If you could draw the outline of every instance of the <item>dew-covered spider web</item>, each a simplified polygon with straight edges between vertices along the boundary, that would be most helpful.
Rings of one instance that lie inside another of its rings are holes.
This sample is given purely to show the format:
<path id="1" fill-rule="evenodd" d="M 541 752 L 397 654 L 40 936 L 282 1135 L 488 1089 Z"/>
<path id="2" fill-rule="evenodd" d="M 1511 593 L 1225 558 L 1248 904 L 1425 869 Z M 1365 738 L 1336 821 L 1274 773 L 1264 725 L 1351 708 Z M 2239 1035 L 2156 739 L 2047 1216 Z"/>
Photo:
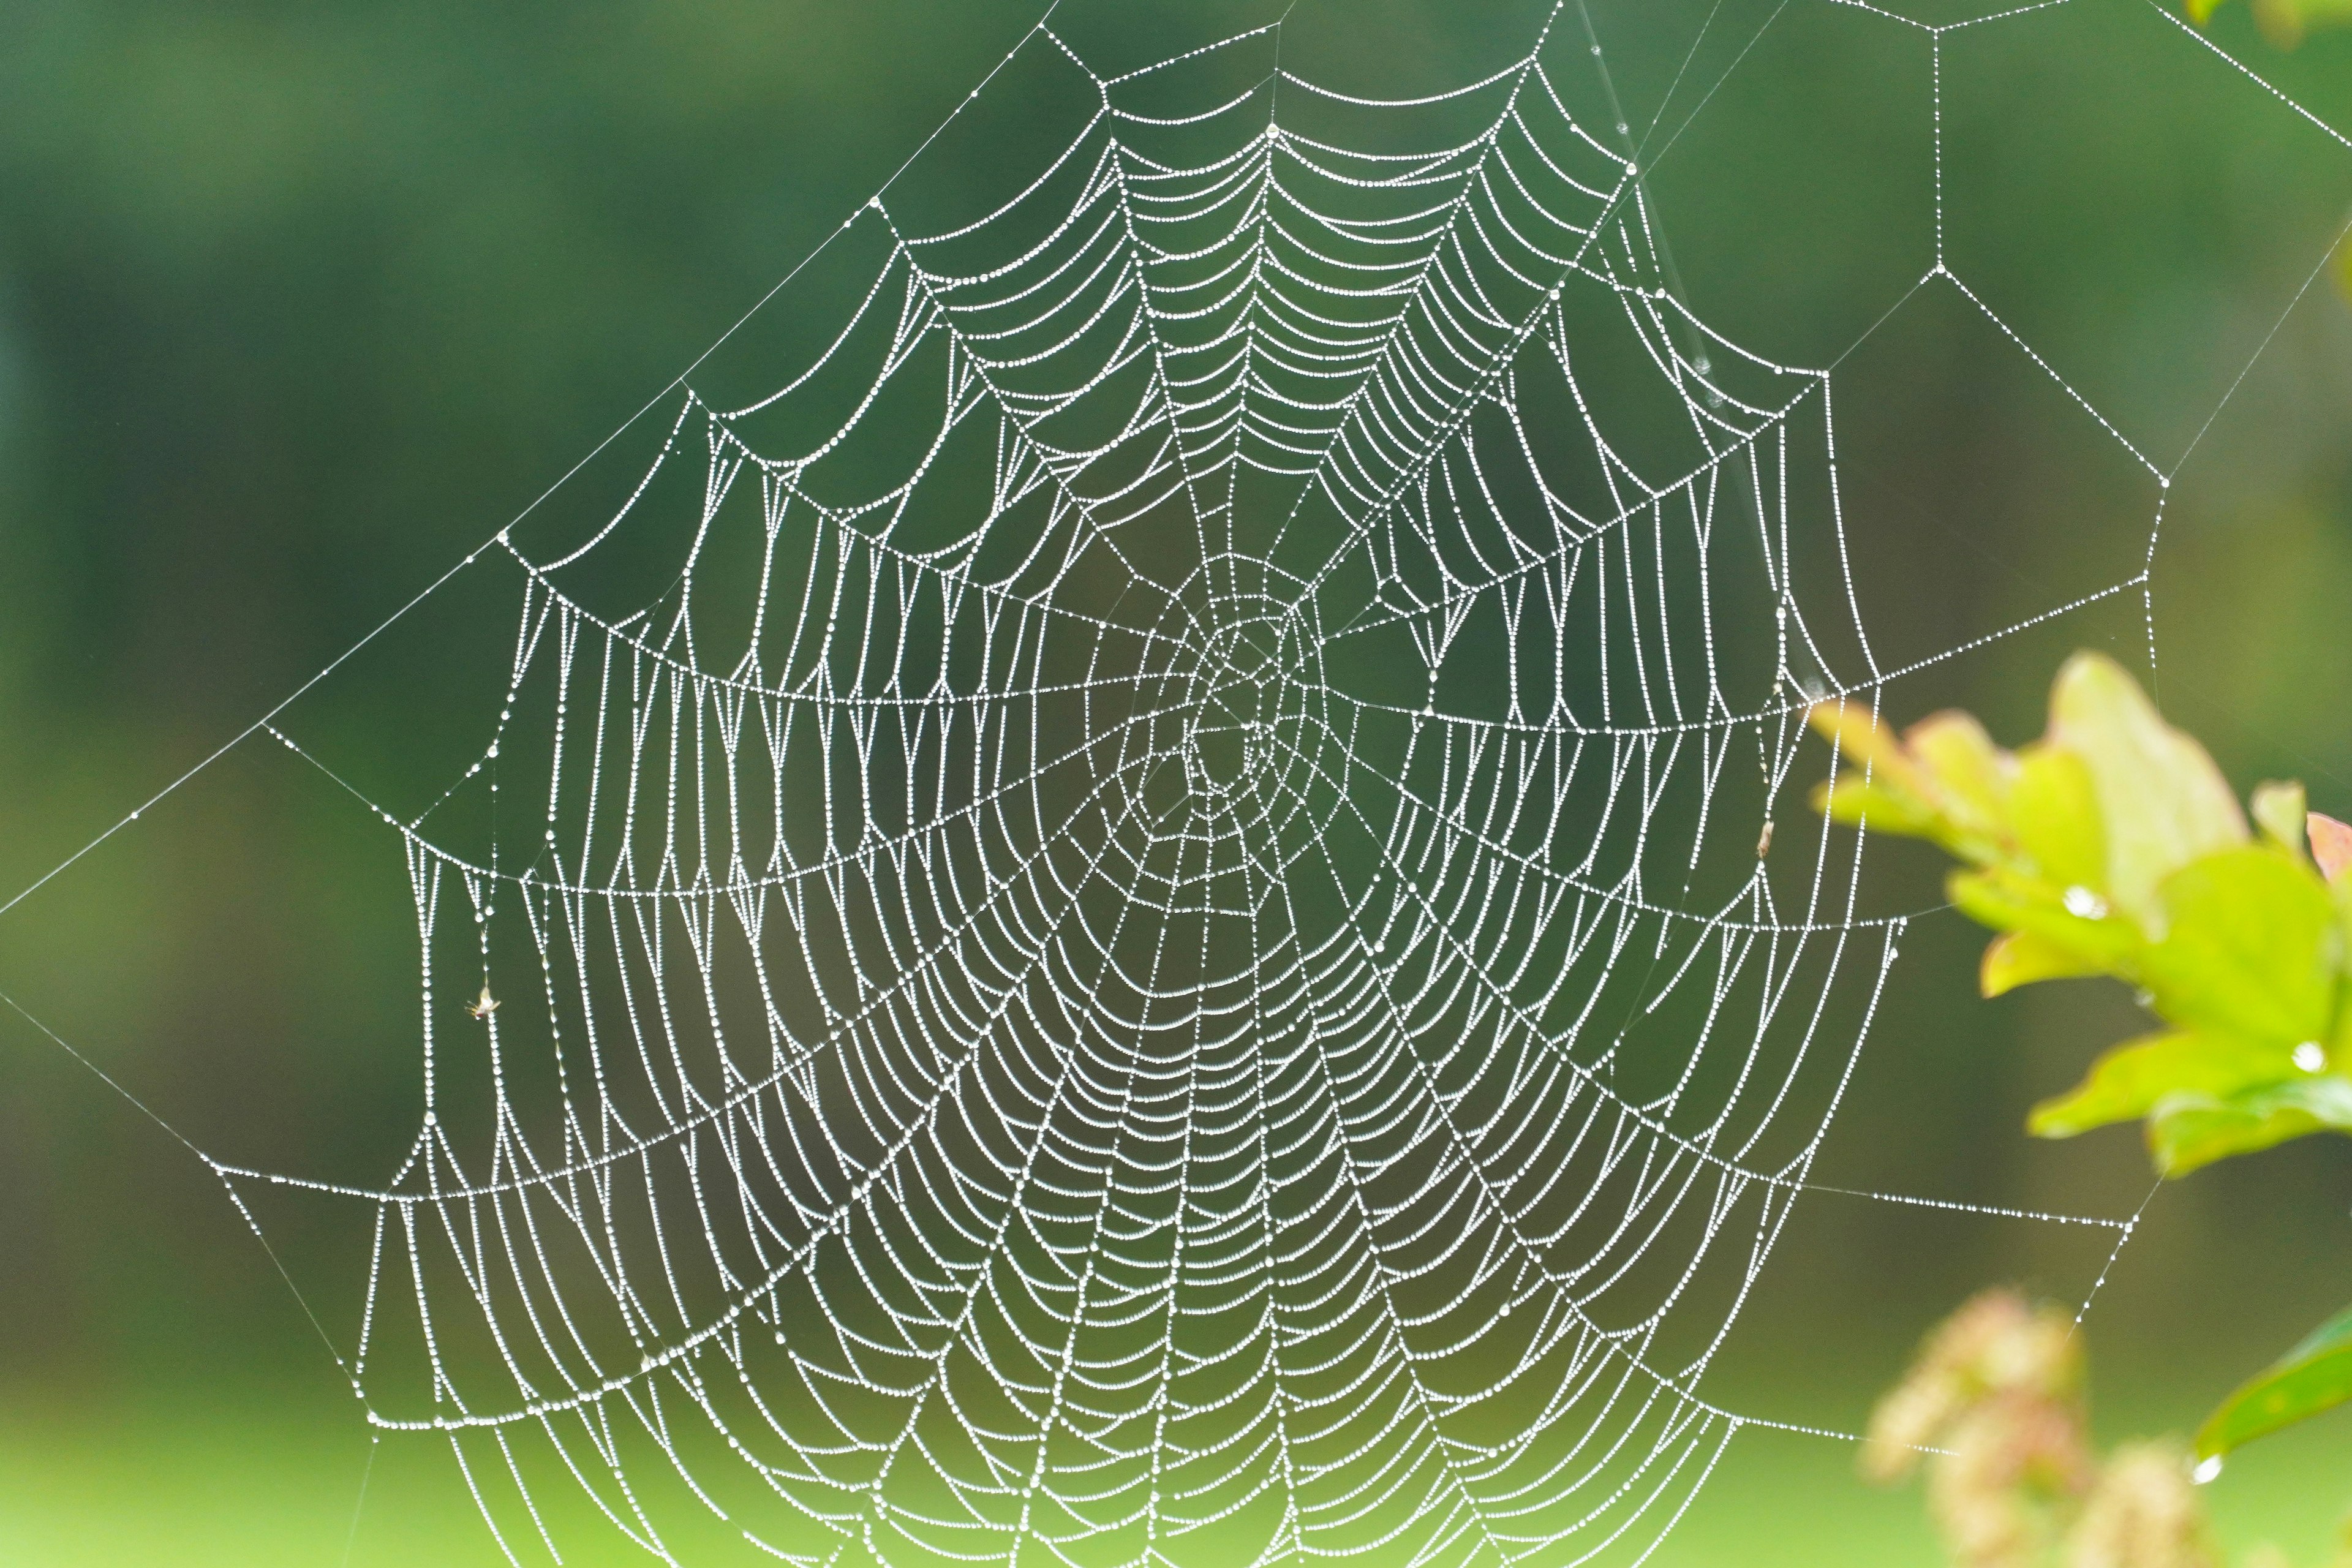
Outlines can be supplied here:
<path id="1" fill-rule="evenodd" d="M 1866 703 L 1916 666 L 1879 653 L 1857 602 L 1840 497 L 1834 372 L 1750 353 L 1687 305 L 1642 162 L 1708 90 L 1695 76 L 1662 122 L 1628 126 L 1591 23 L 1575 4 L 1527 17 L 1524 55 L 1438 95 L 1381 101 L 1282 67 L 1278 24 L 1114 71 L 1043 22 L 958 114 L 980 114 L 1009 73 L 1069 115 L 1045 152 L 941 220 L 887 190 L 851 217 L 814 264 L 847 308 L 812 317 L 788 287 L 662 405 L 623 485 L 575 487 L 460 569 L 499 587 L 513 632 L 487 726 L 437 801 L 365 804 L 404 862 L 419 929 L 422 1121 L 405 1160 L 371 1186 L 215 1163 L 240 1204 L 319 1194 L 369 1237 L 349 1330 L 323 1306 L 369 1422 L 452 1446 L 503 1551 L 516 1562 L 581 1561 L 625 1539 L 656 1559 L 897 1564 L 1634 1562 L 1664 1536 L 1737 1433 L 1778 1420 L 1709 1398 L 1704 1381 L 1812 1174 L 1906 924 L 1862 900 L 1863 843 L 1803 807 L 1830 757 L 1801 723 L 1811 701 Z M 2148 477 L 2159 516 L 2168 477 L 2013 332 L 2011 340 Z M 2063 3 L 1913 27 L 1939 62 L 1948 36 Z M 1927 289 L 2006 325 L 1941 257 Z M 2139 605 L 2144 561 L 2089 596 Z M 268 733 L 332 772 L 293 712 Z M 2088 1218 L 2106 1258 L 2131 1222 Z"/>

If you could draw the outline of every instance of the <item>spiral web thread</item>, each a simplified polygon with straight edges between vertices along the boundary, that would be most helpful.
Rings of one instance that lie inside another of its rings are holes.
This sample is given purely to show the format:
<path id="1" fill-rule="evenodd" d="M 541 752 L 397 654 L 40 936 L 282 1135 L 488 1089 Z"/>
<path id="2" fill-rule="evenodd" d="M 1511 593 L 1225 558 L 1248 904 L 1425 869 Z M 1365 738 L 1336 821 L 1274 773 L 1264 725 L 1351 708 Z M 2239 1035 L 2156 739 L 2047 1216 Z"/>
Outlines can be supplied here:
<path id="1" fill-rule="evenodd" d="M 565 1560 L 617 1532 L 669 1562 L 748 1552 L 805 1563 L 1634 1561 L 1649 1552 L 1744 1425 L 1697 1389 L 1811 1173 L 1905 925 L 1856 913 L 1861 844 L 1798 811 L 1780 824 L 1808 700 L 1874 700 L 1883 684 L 1843 561 L 1829 374 L 1746 354 L 1683 307 L 1628 146 L 1580 122 L 1564 76 L 1601 63 L 1577 13 L 1554 11 L 1527 57 L 1481 82 L 1405 103 L 1349 98 L 1269 64 L 1276 26 L 1109 78 L 1043 24 L 1009 57 L 1062 72 L 1090 116 L 1024 187 L 968 222 L 917 230 L 877 196 L 836 237 L 861 302 L 749 396 L 696 388 L 625 502 L 543 560 L 503 532 L 468 563 L 514 579 L 518 626 L 495 732 L 442 800 L 416 816 L 370 807 L 404 842 L 422 941 L 423 1128 L 381 1191 L 213 1163 L 242 1208 L 263 1187 L 325 1194 L 373 1216 L 363 1319 L 347 1369 L 377 1428 L 446 1436 L 510 1560 Z M 478 851 L 456 820 L 478 800 L 497 803 Z"/>

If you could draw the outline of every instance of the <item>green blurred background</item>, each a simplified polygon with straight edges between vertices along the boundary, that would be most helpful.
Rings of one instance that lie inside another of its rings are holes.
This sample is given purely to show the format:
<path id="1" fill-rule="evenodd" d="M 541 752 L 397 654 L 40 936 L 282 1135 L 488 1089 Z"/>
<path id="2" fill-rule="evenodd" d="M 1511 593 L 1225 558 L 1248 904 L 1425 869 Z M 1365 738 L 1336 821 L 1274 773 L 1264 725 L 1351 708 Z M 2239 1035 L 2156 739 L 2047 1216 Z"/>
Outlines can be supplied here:
<path id="1" fill-rule="evenodd" d="M 1001 0 L 571 0 L 567 5 L 15 3 L 0 14 L 0 900 L 16 892 L 243 728 L 523 507 L 670 379 L 896 169 L 1036 17 Z M 2352 154 L 2140 0 L 2076 1 L 1946 36 L 1940 81 L 1949 265 L 2173 483 L 2153 566 L 2159 694 L 2237 778 L 2302 776 L 2320 806 L 2352 816 L 2352 306 L 2318 267 L 2352 209 Z M 1841 476 L 1864 616 L 1899 657 L 1955 647 L 2138 571 L 2160 492 L 2055 382 L 1947 284 L 1908 292 L 1935 257 L 1927 35 L 1830 0 L 1591 0 L 1630 120 L 1652 120 L 1651 191 L 1696 310 L 1738 342 L 1788 363 L 1836 366 Z M 201 1164 L 49 1039 L 0 1016 L 0 1563 L 475 1563 L 496 1558 L 445 1449 L 371 1441 L 301 1310 Z M 398 856 L 315 775 L 248 746 L 0 919 L 0 986 L 205 1149 L 287 1170 L 398 1144 L 415 1058 L 414 933 Z M 2131 1025 L 2126 1003 L 2092 986 L 1977 1004 L 1973 933 L 1947 913 L 1916 926 L 1816 1179 L 1833 1185 L 2108 1215 L 2135 1210 L 2149 1178 L 2128 1134 L 2035 1146 L 2021 1116 Z M 2332 1141 L 2286 1148 L 2158 1193 L 2090 1317 L 2096 1410 L 2108 1436 L 2189 1426 L 2210 1399 L 2352 1293 L 2352 1152 Z M 1924 1327 L 1978 1286 L 2007 1279 L 2079 1301 L 2106 1260 L 2105 1234 L 1821 1195 L 1802 1205 L 1709 1391 L 1736 1411 L 1853 1431 Z M 1750 1431 L 1654 1562 L 1681 1565 L 1933 1562 L 1916 1496 L 1863 1489 L 1842 1443 Z M 1284 63 L 1345 88 L 1461 78 L 1526 47 L 1540 5 L 1297 0 Z M 507 638 L 503 609 L 436 634 L 339 678 L 307 717 L 422 789 L 447 755 L 446 693 Z M 1962 700 L 2021 740 L 2063 650 L 2094 644 L 2146 665 L 2141 605 L 2132 594 L 1937 665 L 1894 688 L 1898 715 Z M 2210 1491 L 2230 1539 L 2277 1538 L 2307 1562 L 2352 1494 L 2352 1416 L 2250 1450 Z M 1137 61 L 1272 19 L 1277 4 L 1068 3 L 1055 24 Z M 2333 126 L 2352 127 L 2352 34 L 2277 53 L 2227 8 L 2210 36 Z M 357 1281 L 333 1279 L 334 1237 L 283 1237 L 322 1313 L 356 1311 Z M 1885 8 L 1938 24 L 2006 9 L 2000 0 L 1889 0 Z M 1930 860 L 1887 851 L 1902 896 L 1932 887 Z"/>

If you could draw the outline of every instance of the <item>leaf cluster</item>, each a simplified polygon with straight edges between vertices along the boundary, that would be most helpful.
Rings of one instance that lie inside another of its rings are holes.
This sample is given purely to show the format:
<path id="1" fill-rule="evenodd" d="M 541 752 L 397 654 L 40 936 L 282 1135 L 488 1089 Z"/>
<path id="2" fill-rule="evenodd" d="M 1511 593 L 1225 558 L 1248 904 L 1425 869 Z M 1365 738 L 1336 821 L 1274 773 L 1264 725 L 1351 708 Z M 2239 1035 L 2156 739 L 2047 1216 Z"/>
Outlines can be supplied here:
<path id="1" fill-rule="evenodd" d="M 2310 28 L 2352 24 L 2352 0 L 2249 0 L 2249 7 L 2259 28 L 2273 44 L 2283 48 L 2294 48 Z M 2224 0 L 2185 0 L 2183 10 L 2197 26 L 2203 27 Z"/>
<path id="2" fill-rule="evenodd" d="M 1810 716 L 1845 765 L 1815 793 L 1814 805 L 1839 823 L 1934 841 L 1960 861 L 1947 879 L 1953 904 L 1999 934 L 1983 953 L 1979 987 L 1990 997 L 2040 980 L 2105 975 L 2131 986 L 2162 1027 L 2105 1051 L 2077 1087 L 2034 1108 L 2028 1127 L 2041 1137 L 2066 1137 L 2120 1121 L 2143 1121 L 2153 1161 L 2167 1177 L 2323 1130 L 2352 1134 L 2352 827 L 2307 809 L 2300 784 L 2263 784 L 2251 798 L 2252 823 L 2203 746 L 2166 723 L 2129 674 L 2103 655 L 2077 653 L 2054 680 L 2043 737 L 2014 752 L 1998 747 L 1969 714 L 1939 712 L 1897 735 L 1853 700 L 1816 705 Z M 2199 1436 L 2206 1457 L 2352 1396 L 2352 1313 L 2348 1311 L 2234 1397 Z"/>

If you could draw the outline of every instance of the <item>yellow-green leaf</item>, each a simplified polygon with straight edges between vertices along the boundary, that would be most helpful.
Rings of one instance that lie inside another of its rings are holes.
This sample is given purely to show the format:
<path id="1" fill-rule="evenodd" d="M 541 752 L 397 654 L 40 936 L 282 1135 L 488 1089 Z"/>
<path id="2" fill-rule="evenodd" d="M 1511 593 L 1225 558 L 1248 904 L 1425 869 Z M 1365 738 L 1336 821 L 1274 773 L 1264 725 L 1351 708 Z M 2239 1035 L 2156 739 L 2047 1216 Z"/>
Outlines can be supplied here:
<path id="1" fill-rule="evenodd" d="M 2080 755 L 2091 773 L 2105 831 L 2108 897 L 2154 935 L 2161 934 L 2164 916 L 2156 891 L 2165 877 L 2202 854 L 2244 843 L 2249 836 L 2243 815 L 2224 779 L 2200 744 L 2166 724 L 2129 674 L 2106 657 L 2084 651 L 2068 659 L 2053 687 L 2047 741 Z"/>
<path id="2" fill-rule="evenodd" d="M 1947 879 L 1947 891 L 1956 907 L 1976 921 L 1998 931 L 2026 932 L 2072 953 L 2101 973 L 2136 977 L 2147 943 L 2136 924 L 2114 912 L 2094 890 L 2082 887 L 2061 888 L 2016 871 L 1999 867 L 1982 871 L 1954 870 Z"/>
<path id="3" fill-rule="evenodd" d="M 1864 780 L 1859 773 L 1846 773 L 1815 789 L 1811 802 L 1814 808 L 1833 821 L 1850 826 L 1866 826 L 1878 831 L 1906 836 L 1929 836 L 1936 825 L 1936 814 L 1914 795 Z"/>
<path id="4" fill-rule="evenodd" d="M 2298 782 L 2269 781 L 2257 786 L 2250 800 L 2251 814 L 2263 834 L 2273 844 L 2298 859 L 2305 858 L 2305 832 L 2306 803 L 2304 786 Z"/>
<path id="5" fill-rule="evenodd" d="M 2352 1399 L 2352 1309 L 2328 1321 L 2265 1371 L 2238 1388 L 2210 1415 L 2197 1433 L 2196 1447 L 2200 1458 L 2217 1458 L 2250 1441 Z"/>
<path id="6" fill-rule="evenodd" d="M 1874 777 L 1908 784 L 1912 771 L 1897 736 L 1880 721 L 1871 707 L 1847 697 L 1813 705 L 1807 712 L 1808 721 L 1836 746 L 1841 759 L 1858 768 L 1867 767 Z"/>
<path id="7" fill-rule="evenodd" d="M 2016 776 L 2008 796 L 2010 831 L 2018 846 L 2043 879 L 2062 888 L 2080 886 L 2105 897 L 2107 889 L 2107 839 L 2094 778 L 2086 763 L 2073 751 L 2040 744 L 2025 748 L 2016 757 Z"/>
<path id="8" fill-rule="evenodd" d="M 2105 973 L 2099 958 L 2031 932 L 2012 931 L 2000 935 L 1986 948 L 1979 964 L 1980 994 L 1990 999 L 2022 985 L 2048 980 L 2086 977 Z"/>
<path id="9" fill-rule="evenodd" d="M 2309 867 L 2268 850 L 2247 847 L 2205 856 L 2167 877 L 2159 895 L 2169 921 L 2166 936 L 2145 952 L 2139 977 L 2160 1016 L 2176 1025 L 2260 1037 L 2287 1049 L 2301 1042 L 2323 1040 L 2330 1032 L 2336 976 L 2336 915 L 2327 889 Z"/>
<path id="10" fill-rule="evenodd" d="M 2003 814 L 2013 763 L 1990 739 L 1977 719 L 1962 710 L 1944 710 L 1919 721 L 1905 731 L 1904 742 L 1939 805 L 1958 827 L 1980 834 L 1994 833 Z"/>
<path id="11" fill-rule="evenodd" d="M 2002 858 L 2010 852 L 2002 809 L 2012 760 L 1996 747 L 1972 717 L 1955 711 L 1938 713 L 1915 725 L 1899 739 L 1859 702 L 1818 703 L 1808 714 L 1812 725 L 1836 744 L 1841 759 L 1853 764 L 1812 794 L 1813 806 L 1836 821 L 1901 836 L 1927 837 L 1960 858 L 1980 865 Z"/>

